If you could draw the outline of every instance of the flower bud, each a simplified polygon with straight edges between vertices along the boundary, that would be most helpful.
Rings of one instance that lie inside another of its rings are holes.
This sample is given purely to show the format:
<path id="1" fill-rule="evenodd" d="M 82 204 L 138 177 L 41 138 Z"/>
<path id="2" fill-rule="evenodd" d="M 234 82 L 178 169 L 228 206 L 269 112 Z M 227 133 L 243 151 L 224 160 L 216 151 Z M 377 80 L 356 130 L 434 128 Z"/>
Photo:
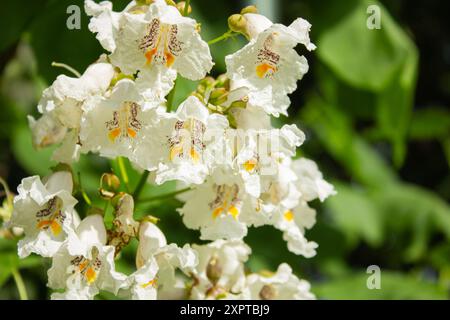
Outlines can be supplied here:
<path id="1" fill-rule="evenodd" d="M 111 173 L 104 173 L 101 178 L 101 188 L 103 188 L 109 191 L 114 191 L 114 192 L 118 191 L 119 188 L 121 183 L 119 178 L 115 175 Z"/>
<path id="2" fill-rule="evenodd" d="M 214 285 L 218 282 L 222 275 L 222 268 L 217 257 L 213 256 L 214 257 L 211 257 L 208 263 L 206 270 L 206 274 L 208 278 Z"/>
<path id="3" fill-rule="evenodd" d="M 222 87 L 227 89 L 228 91 L 230 87 L 230 79 L 225 75 L 227 74 L 222 74 L 217 77 L 215 87 Z"/>
<path id="4" fill-rule="evenodd" d="M 247 24 L 246 20 L 244 16 L 240 14 L 232 14 L 228 19 L 228 23 L 229 29 L 235 32 L 244 34 L 245 36 L 246 34 L 246 24 Z"/>
<path id="5" fill-rule="evenodd" d="M 247 13 L 258 13 L 258 10 L 256 6 L 255 5 L 251 5 L 249 6 L 248 6 L 242 9 L 240 13 L 241 14 L 243 15 Z"/>
<path id="6" fill-rule="evenodd" d="M 220 105 L 225 102 L 228 94 L 228 91 L 224 88 L 217 88 L 213 90 L 212 91 L 209 97 L 209 101 L 214 104 L 219 105 Z M 220 100 L 223 102 L 218 102 Z M 223 100 L 225 101 L 222 101 Z"/>

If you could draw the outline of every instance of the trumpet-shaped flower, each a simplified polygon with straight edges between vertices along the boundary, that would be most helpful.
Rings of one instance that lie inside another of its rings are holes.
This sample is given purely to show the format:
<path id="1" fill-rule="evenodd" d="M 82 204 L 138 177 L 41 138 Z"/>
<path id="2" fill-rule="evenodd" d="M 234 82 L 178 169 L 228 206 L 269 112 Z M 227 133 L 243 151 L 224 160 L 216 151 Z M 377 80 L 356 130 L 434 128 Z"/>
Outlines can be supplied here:
<path id="1" fill-rule="evenodd" d="M 124 79 L 119 81 L 113 89 L 110 96 L 91 100 L 85 105 L 85 112 L 81 120 L 80 140 L 84 149 L 99 153 L 103 156 L 110 157 L 125 156 L 133 159 L 137 145 L 142 142 L 144 127 L 151 124 L 155 117 L 153 110 L 157 106 L 157 102 L 147 103 L 139 93 L 134 82 L 128 79 Z"/>
<path id="2" fill-rule="evenodd" d="M 258 105 L 268 113 L 277 116 L 281 114 L 287 115 L 287 109 L 290 103 L 288 95 L 294 91 L 297 86 L 296 82 L 308 71 L 308 64 L 306 58 L 298 55 L 293 48 L 299 43 L 303 43 L 309 51 L 316 47 L 309 42 L 308 34 L 310 25 L 304 20 L 300 18 L 287 27 L 280 24 L 273 24 L 258 33 L 254 31 L 254 38 L 242 49 L 226 57 L 227 75 L 231 80 L 233 88 L 247 87 L 253 95 L 249 95 L 249 102 L 253 105 Z M 257 103 L 261 95 L 269 98 L 270 103 Z"/>
<path id="3" fill-rule="evenodd" d="M 298 177 L 296 185 L 302 195 L 302 198 L 306 201 L 311 201 L 317 198 L 322 202 L 331 195 L 335 195 L 336 193 L 333 186 L 329 183 L 323 179 L 323 175 L 320 171 L 316 163 L 309 159 L 303 158 L 299 158 L 301 159 L 293 160 L 292 167 Z"/>
<path id="4" fill-rule="evenodd" d="M 199 184 L 203 182 L 207 174 L 221 161 L 219 157 L 223 154 L 225 130 L 228 126 L 228 121 L 224 116 L 217 114 L 210 114 L 207 108 L 195 96 L 190 96 L 180 105 L 176 113 L 160 113 L 158 123 L 153 126 L 148 127 L 145 133 L 145 139 L 135 156 L 137 164 L 141 167 L 150 170 L 157 167 L 155 182 L 160 184 L 170 180 L 179 180 L 188 184 L 192 183 Z"/>
<path id="5" fill-rule="evenodd" d="M 64 243 L 53 257 L 51 268 L 48 271 L 48 286 L 53 289 L 66 289 L 66 295 L 55 294 L 54 298 L 69 297 L 75 297 L 77 296 L 88 299 L 93 299 L 96 294 L 101 290 L 108 291 L 117 294 L 118 290 L 126 285 L 126 275 L 116 272 L 114 265 L 114 254 L 115 248 L 106 244 L 106 230 L 104 225 L 103 218 L 99 215 L 92 215 L 85 218 L 80 224 L 75 232 L 71 232 Z"/>
<path id="6" fill-rule="evenodd" d="M 300 279 L 292 273 L 291 267 L 285 263 L 283 263 L 278 268 L 277 272 L 272 275 L 266 275 L 252 274 L 246 277 L 246 288 L 242 296 L 244 299 L 259 300 L 310 300 L 315 299 L 314 294 L 310 292 L 310 284 L 306 281 Z"/>
<path id="7" fill-rule="evenodd" d="M 114 37 L 115 45 L 108 45 L 108 49 L 112 50 L 111 59 L 112 63 L 119 67 L 125 74 L 133 74 L 137 71 L 144 72 L 151 72 L 154 78 L 157 74 L 165 74 L 169 84 L 174 82 L 175 70 L 184 77 L 193 80 L 199 80 L 212 68 L 213 64 L 208 45 L 201 38 L 197 30 L 196 20 L 182 16 L 175 6 L 168 5 L 163 0 L 156 0 L 147 8 L 137 12 L 133 11 L 125 12 L 120 16 L 118 30 Z"/>
<path id="8" fill-rule="evenodd" d="M 93 64 L 87 68 L 84 74 L 79 78 L 74 78 L 63 75 L 58 76 L 52 85 L 44 91 L 38 106 L 38 110 L 42 115 L 40 119 L 36 120 L 30 116 L 29 121 L 33 136 L 33 142 L 36 147 L 45 147 L 50 145 L 62 143 L 61 150 L 57 150 L 52 159 L 59 162 L 70 163 L 77 160 L 81 147 L 78 142 L 78 135 L 85 101 L 93 97 L 102 95 L 106 92 L 114 75 L 114 67 L 108 63 L 102 62 L 98 62 Z"/>
<path id="9" fill-rule="evenodd" d="M 165 296 L 168 292 L 172 293 L 175 289 L 184 294 L 185 289 L 184 284 L 178 281 L 175 270 L 179 270 L 186 274 L 191 273 L 193 269 L 197 264 L 197 254 L 186 244 L 182 249 L 174 244 L 167 245 L 166 239 L 161 231 L 157 226 L 150 222 L 143 222 L 140 227 L 139 236 L 139 244 L 136 262 L 138 270 L 128 278 L 128 284 L 130 295 L 134 300 L 153 300 L 160 296 Z"/>
<path id="10" fill-rule="evenodd" d="M 245 285 L 245 281 L 244 264 L 247 260 L 252 250 L 246 244 L 238 240 L 226 241 L 222 240 L 218 240 L 205 245 L 193 245 L 193 249 L 198 253 L 198 264 L 192 274 L 194 278 L 194 282 L 190 289 L 190 298 L 195 299 L 223 299 L 232 298 L 238 295 L 243 289 Z"/>
<path id="11" fill-rule="evenodd" d="M 73 225 L 75 212 L 74 207 L 77 201 L 72 195 L 72 177 L 70 173 L 61 171 L 53 174 L 47 180 L 44 185 L 38 176 L 24 178 L 18 188 L 18 195 L 14 200 L 14 210 L 9 224 L 13 227 L 18 227 L 23 229 L 25 235 L 24 239 L 20 240 L 18 246 L 18 253 L 21 258 L 28 256 L 31 253 L 35 253 L 45 257 L 52 257 L 60 247 L 67 236 L 74 226 Z"/>
<path id="12" fill-rule="evenodd" d="M 202 184 L 196 187 L 184 195 L 186 201 L 183 207 L 178 210 L 183 217 L 183 222 L 188 228 L 195 229 L 200 229 L 201 235 L 201 239 L 205 240 L 228 239 L 242 239 L 247 233 L 247 226 L 252 224 L 249 221 L 256 222 L 256 218 L 251 216 L 259 214 L 255 210 L 255 200 L 246 192 L 241 177 L 226 169 L 219 168 Z"/>

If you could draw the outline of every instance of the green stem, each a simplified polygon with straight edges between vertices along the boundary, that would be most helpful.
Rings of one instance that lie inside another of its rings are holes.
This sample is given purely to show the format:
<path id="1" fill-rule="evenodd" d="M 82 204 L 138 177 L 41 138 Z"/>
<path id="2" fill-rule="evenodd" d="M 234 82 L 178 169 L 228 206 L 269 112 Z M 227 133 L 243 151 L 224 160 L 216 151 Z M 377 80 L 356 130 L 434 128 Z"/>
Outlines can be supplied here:
<path id="1" fill-rule="evenodd" d="M 90 206 L 92 205 L 92 202 L 87 194 L 83 188 L 82 184 L 81 175 L 79 171 L 78 174 L 78 178 L 79 188 L 82 196 L 85 202 Z"/>
<path id="2" fill-rule="evenodd" d="M 138 201 L 139 196 L 142 190 L 147 182 L 149 175 L 150 172 L 146 170 L 145 170 L 141 176 L 141 177 L 135 190 L 133 194 L 133 197 L 135 201 Z"/>
<path id="3" fill-rule="evenodd" d="M 117 160 L 121 174 L 123 182 L 124 182 L 128 193 L 130 193 L 129 179 L 127 171 L 125 165 L 124 158 L 122 157 L 118 157 Z"/>
<path id="4" fill-rule="evenodd" d="M 5 191 L 7 202 L 10 207 L 14 206 L 13 205 L 13 196 L 12 196 L 8 185 L 6 181 L 1 177 L 0 178 L 0 185 L 2 185 Z"/>
<path id="5" fill-rule="evenodd" d="M 190 188 L 186 188 L 184 189 L 183 189 L 168 193 L 151 197 L 140 200 L 140 202 L 151 202 L 168 198 L 171 198 L 179 194 L 181 194 L 191 190 Z"/>
<path id="6" fill-rule="evenodd" d="M 167 112 L 169 112 L 171 111 L 173 106 L 173 102 L 175 94 L 177 82 L 177 80 L 175 80 L 174 85 L 172 89 L 168 95 L 166 104 Z"/>
<path id="7" fill-rule="evenodd" d="M 185 2 L 184 11 L 183 15 L 186 16 L 188 15 L 189 8 L 190 2 L 190 0 L 186 0 Z"/>
<path id="8" fill-rule="evenodd" d="M 208 40 L 208 45 L 211 45 L 231 37 L 233 37 L 238 34 L 232 31 L 233 30 L 229 30 L 222 35 L 216 38 L 209 41 Z"/>
<path id="9" fill-rule="evenodd" d="M 23 279 L 17 269 L 13 269 L 12 272 L 13 277 L 17 287 L 20 299 L 23 300 L 28 300 L 28 297 L 25 285 L 24 284 Z"/>
<path id="10" fill-rule="evenodd" d="M 77 78 L 81 77 L 81 75 L 77 70 L 72 67 L 68 65 L 63 63 L 53 62 L 52 62 L 51 66 L 56 67 L 60 67 L 65 69 L 69 71 L 74 74 Z"/>

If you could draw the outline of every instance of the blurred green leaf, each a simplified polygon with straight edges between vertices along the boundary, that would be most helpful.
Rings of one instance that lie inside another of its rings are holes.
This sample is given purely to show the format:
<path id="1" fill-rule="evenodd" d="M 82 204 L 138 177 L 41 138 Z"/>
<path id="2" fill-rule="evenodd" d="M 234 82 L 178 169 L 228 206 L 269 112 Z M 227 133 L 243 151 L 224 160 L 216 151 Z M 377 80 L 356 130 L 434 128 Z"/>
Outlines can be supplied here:
<path id="1" fill-rule="evenodd" d="M 417 140 L 425 139 L 444 138 L 450 136 L 450 113 L 448 110 L 441 108 L 428 108 L 415 111 L 412 118 L 409 134 L 411 139 L 419 139 Z"/>
<path id="2" fill-rule="evenodd" d="M 447 299 L 448 295 L 445 289 L 431 282 L 412 276 L 390 271 L 385 271 L 381 267 L 381 289 L 375 289 L 371 290 L 367 288 L 367 280 L 370 275 L 362 272 L 352 272 L 349 276 L 340 278 L 322 283 L 315 283 L 312 287 L 312 289 L 320 299 L 378 299 L 390 300 L 411 299 Z"/>
<path id="3" fill-rule="evenodd" d="M 364 185 L 369 186 L 382 186 L 396 182 L 395 174 L 392 170 L 378 154 L 352 129 L 351 124 L 345 114 L 338 107 L 329 104 L 317 97 L 311 97 L 301 113 L 301 119 L 305 124 L 314 129 L 317 137 L 326 149 L 347 171 L 349 175 Z"/>
<path id="4" fill-rule="evenodd" d="M 383 238 L 383 227 L 382 214 L 367 194 L 366 192 L 337 183 L 334 183 L 338 194 L 328 199 L 325 206 L 330 210 L 334 221 L 348 239 L 350 243 L 355 244 L 359 238 L 363 239 L 372 246 L 378 246 L 381 242 Z"/>

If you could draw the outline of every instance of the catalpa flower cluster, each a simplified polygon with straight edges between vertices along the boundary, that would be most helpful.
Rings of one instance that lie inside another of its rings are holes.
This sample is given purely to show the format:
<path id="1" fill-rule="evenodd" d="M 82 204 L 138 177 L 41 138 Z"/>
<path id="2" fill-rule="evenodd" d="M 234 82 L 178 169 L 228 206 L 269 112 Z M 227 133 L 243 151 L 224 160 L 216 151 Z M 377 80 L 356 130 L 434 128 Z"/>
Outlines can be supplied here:
<path id="1" fill-rule="evenodd" d="M 124 299 L 313 299 L 309 283 L 298 278 L 287 264 L 282 263 L 276 272 L 249 273 L 245 266 L 252 250 L 242 241 L 250 227 L 269 225 L 281 231 L 289 251 L 308 258 L 315 255 L 317 244 L 305 238 L 305 232 L 315 224 L 316 211 L 307 204 L 314 199 L 323 201 L 335 192 L 333 186 L 325 181 L 315 162 L 305 158 L 295 158 L 297 148 L 303 144 L 306 135 L 294 124 L 275 128 L 271 125 L 271 116 L 286 115 L 290 102 L 288 95 L 296 90 L 297 83 L 308 70 L 307 60 L 296 52 L 295 47 L 299 45 L 311 51 L 316 48 L 309 38 L 310 23 L 300 17 L 288 26 L 272 22 L 257 12 L 255 7 L 248 7 L 228 19 L 230 29 L 221 39 L 241 33 L 249 41 L 242 49 L 226 57 L 226 73 L 215 78 L 208 76 L 214 66 L 208 43 L 202 39 L 199 24 L 189 16 L 191 8 L 187 3 L 159 0 L 133 1 L 121 12 L 113 11 L 111 1 L 97 3 L 87 0 L 84 8 L 91 18 L 89 28 L 107 52 L 78 77 L 59 76 L 44 92 L 38 106 L 40 118 L 28 118 L 36 148 L 57 145 L 52 160 L 64 165 L 43 180 L 36 176 L 24 179 L 18 189 L 9 226 L 23 229 L 24 235 L 18 246 L 19 257 L 25 257 L 32 253 L 53 259 L 48 274 L 48 286 L 55 290 L 52 299 L 92 299 L 101 291 L 108 291 Z M 95 153 L 107 158 L 127 158 L 142 174 L 144 184 L 160 185 L 175 180 L 180 191 L 174 193 L 183 204 L 177 211 L 187 228 L 199 230 L 201 240 L 211 241 L 204 245 L 187 244 L 182 247 L 169 243 L 153 217 L 135 220 L 134 208 L 140 190 L 127 193 L 120 189 L 121 180 L 112 173 L 105 173 L 101 180 L 107 182 L 109 189 L 100 189 L 101 196 L 113 206 L 113 224 L 107 227 L 102 209 L 88 210 L 88 214 L 78 214 L 70 165 L 87 153 Z M 119 273 L 114 266 L 122 251 L 135 237 L 139 242 L 136 257 L 136 271 L 131 274 Z M 198 81 L 198 88 L 177 106 L 172 104 L 177 77 Z"/>

